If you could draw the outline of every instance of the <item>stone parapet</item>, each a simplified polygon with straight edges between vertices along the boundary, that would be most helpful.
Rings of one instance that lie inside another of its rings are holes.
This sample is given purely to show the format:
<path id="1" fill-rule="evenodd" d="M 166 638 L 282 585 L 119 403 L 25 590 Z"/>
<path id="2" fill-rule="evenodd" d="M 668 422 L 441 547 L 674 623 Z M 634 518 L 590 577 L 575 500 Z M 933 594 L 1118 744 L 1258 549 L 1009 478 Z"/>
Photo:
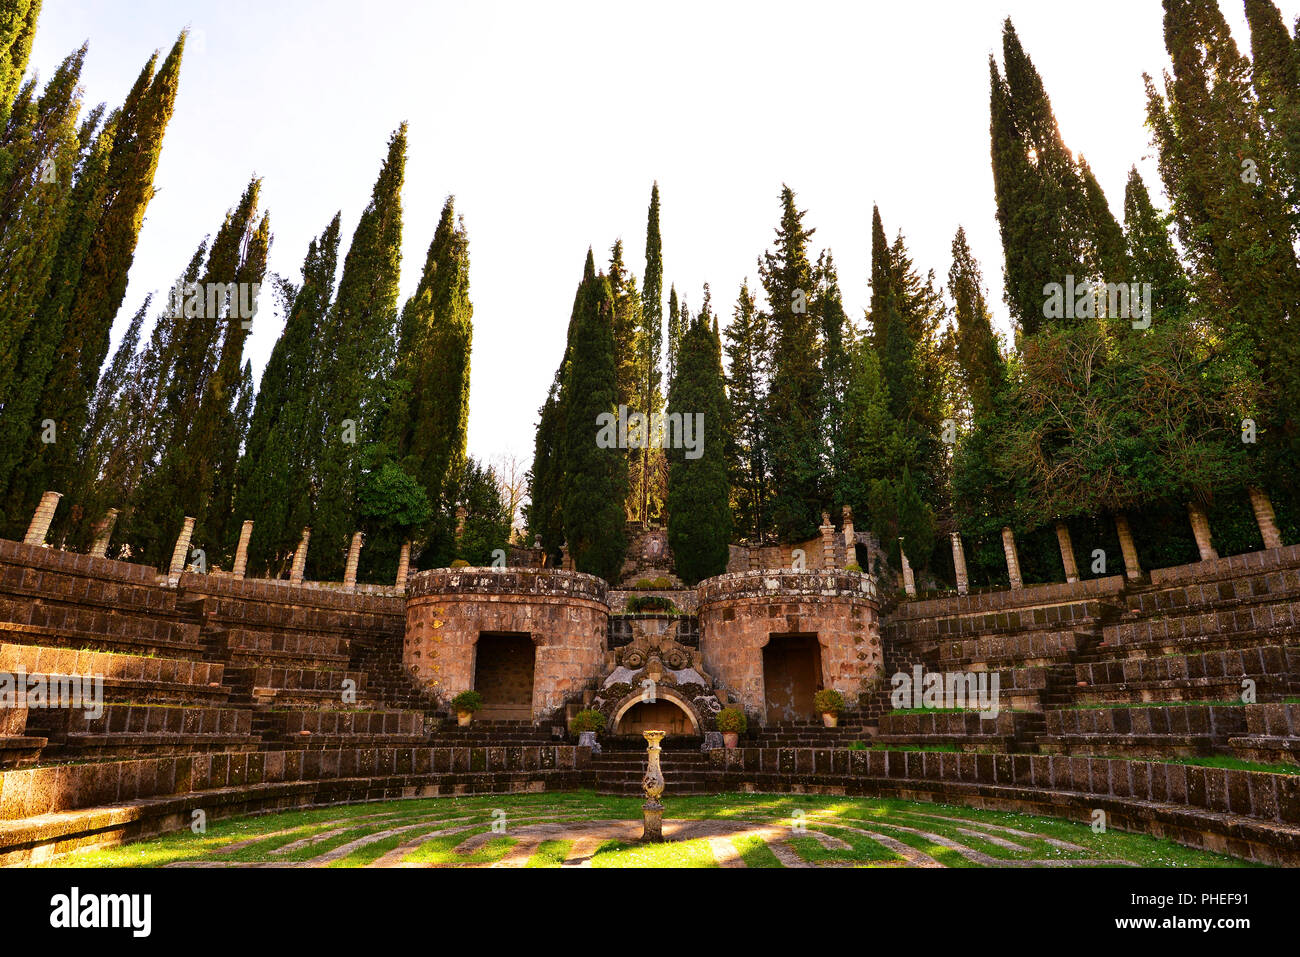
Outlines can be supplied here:
<path id="1" fill-rule="evenodd" d="M 518 595 L 541 596 L 591 601 L 608 606 L 608 584 L 603 580 L 591 575 L 557 569 L 525 568 L 466 567 L 455 569 L 435 569 L 416 573 L 408 579 L 406 593 L 409 599 L 443 595 Z"/>
<path id="2" fill-rule="evenodd" d="M 851 598 L 874 602 L 877 596 L 874 579 L 869 574 L 843 571 L 797 571 L 781 569 L 775 570 L 730 573 L 705 580 L 697 588 L 700 609 L 719 602 L 757 597 L 824 598 Z"/>

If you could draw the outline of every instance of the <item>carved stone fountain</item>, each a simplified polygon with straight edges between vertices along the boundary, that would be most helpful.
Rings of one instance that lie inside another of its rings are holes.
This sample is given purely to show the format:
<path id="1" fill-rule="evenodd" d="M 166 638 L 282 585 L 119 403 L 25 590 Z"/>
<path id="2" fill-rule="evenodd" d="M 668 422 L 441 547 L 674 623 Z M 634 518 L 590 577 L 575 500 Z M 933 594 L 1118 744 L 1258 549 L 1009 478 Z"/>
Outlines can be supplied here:
<path id="1" fill-rule="evenodd" d="M 648 766 L 643 781 L 643 788 L 648 799 L 643 806 L 643 833 L 641 842 L 663 842 L 662 825 L 663 806 L 659 799 L 664 791 L 665 782 L 660 765 L 661 742 L 667 732 L 656 730 L 642 732 L 648 743 Z"/>

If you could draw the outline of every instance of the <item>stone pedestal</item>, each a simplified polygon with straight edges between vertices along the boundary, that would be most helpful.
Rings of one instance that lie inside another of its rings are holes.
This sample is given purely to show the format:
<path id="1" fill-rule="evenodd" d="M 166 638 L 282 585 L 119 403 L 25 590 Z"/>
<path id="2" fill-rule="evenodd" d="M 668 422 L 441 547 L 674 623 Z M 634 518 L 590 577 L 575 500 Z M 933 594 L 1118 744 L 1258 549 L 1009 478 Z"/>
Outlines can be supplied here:
<path id="1" fill-rule="evenodd" d="M 1067 583 L 1075 583 L 1079 581 L 1079 576 L 1070 534 L 1068 528 L 1064 522 L 1057 522 L 1055 528 L 1061 553 Z"/>
<path id="2" fill-rule="evenodd" d="M 900 546 L 900 555 L 905 592 L 910 598 L 915 598 L 917 595 L 914 573 L 906 554 Z"/>
<path id="3" fill-rule="evenodd" d="M 962 541 L 959 532 L 951 532 L 950 536 L 951 540 L 957 590 L 959 595 L 966 595 L 969 591 L 969 579 Z"/>
<path id="4" fill-rule="evenodd" d="M 1010 586 L 1014 591 L 1023 588 L 1023 584 L 1014 534 L 1010 527 L 1004 527 L 1002 531 L 1002 537 L 1010 581 Z"/>
<path id="5" fill-rule="evenodd" d="M 409 572 L 411 543 L 409 542 L 404 542 L 399 553 L 399 559 L 396 578 L 396 589 L 399 594 L 404 593 Z"/>
<path id="6" fill-rule="evenodd" d="M 829 513 L 824 511 L 822 517 L 823 521 L 820 531 L 822 539 L 823 551 L 822 568 L 828 570 L 833 569 L 837 567 L 834 544 L 834 527 L 830 522 Z"/>
<path id="7" fill-rule="evenodd" d="M 1114 517 L 1122 554 L 1127 579 L 1135 581 L 1142 577 L 1142 573 L 1135 544 L 1126 515 L 1122 513 L 1116 513 Z"/>
<path id="8" fill-rule="evenodd" d="M 251 519 L 244 522 L 242 526 L 232 570 L 234 577 L 241 578 L 245 577 L 247 565 L 248 549 L 254 523 Z"/>
<path id="9" fill-rule="evenodd" d="M 1217 551 L 1213 548 L 1208 517 L 1200 503 L 1189 502 L 1187 508 L 1189 516 L 1199 553 L 1202 561 L 1210 561 L 1219 558 Z"/>
<path id="10" fill-rule="evenodd" d="M 119 513 L 117 509 L 111 508 L 95 527 L 94 531 L 95 537 L 89 552 L 91 556 L 104 557 Z"/>
<path id="11" fill-rule="evenodd" d="M 305 527 L 299 544 L 295 552 L 290 574 L 290 582 L 295 584 L 303 582 L 304 577 L 308 546 L 311 535 L 311 527 Z"/>
<path id="12" fill-rule="evenodd" d="M 34 513 L 23 541 L 25 545 L 43 546 L 50 526 L 61 497 L 62 493 L 47 490 L 43 495 Z"/>
<path id="13" fill-rule="evenodd" d="M 184 520 L 183 528 L 175 544 L 169 567 L 169 577 L 173 582 L 178 580 L 185 567 L 196 519 L 188 516 Z"/>
<path id="14" fill-rule="evenodd" d="M 1273 549 L 1282 547 L 1282 540 L 1276 522 L 1274 510 L 1268 495 L 1261 489 L 1253 486 L 1249 491 L 1250 498 L 1265 549 Z"/>
<path id="15" fill-rule="evenodd" d="M 856 533 L 854 528 L 851 507 L 846 505 L 843 509 L 843 530 L 845 546 L 845 565 L 857 564 L 856 543 Z"/>
<path id="16" fill-rule="evenodd" d="M 359 531 L 353 534 L 345 566 L 344 583 L 345 590 L 355 590 L 359 563 L 359 557 L 364 538 L 363 533 Z"/>
<path id="17" fill-rule="evenodd" d="M 640 842 L 663 842 L 662 826 L 663 806 L 659 799 L 662 795 L 665 784 L 660 765 L 661 741 L 665 735 L 664 731 L 652 730 L 642 732 L 648 743 L 648 767 L 642 783 L 647 800 L 643 807 L 643 834 Z"/>

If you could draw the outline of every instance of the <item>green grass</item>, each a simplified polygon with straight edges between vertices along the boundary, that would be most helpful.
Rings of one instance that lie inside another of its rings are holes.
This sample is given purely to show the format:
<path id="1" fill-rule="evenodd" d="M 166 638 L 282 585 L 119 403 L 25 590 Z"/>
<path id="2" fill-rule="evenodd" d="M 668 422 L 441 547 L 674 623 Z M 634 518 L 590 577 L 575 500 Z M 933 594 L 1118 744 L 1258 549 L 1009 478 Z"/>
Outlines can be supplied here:
<path id="1" fill-rule="evenodd" d="M 366 866 L 389 854 L 392 860 L 435 867 L 497 863 L 520 844 L 520 829 L 541 822 L 640 821 L 642 799 L 573 792 L 418 799 L 310 809 L 211 822 L 205 835 L 183 831 L 136 844 L 66 856 L 49 866 L 152 867 L 181 863 L 280 864 L 311 861 L 339 869 Z M 1164 840 L 1116 831 L 1096 835 L 1087 824 L 1032 815 L 899 800 L 816 795 L 724 794 L 667 798 L 665 820 L 731 821 L 761 828 L 802 826 L 844 842 L 848 848 L 827 848 L 813 834 L 781 831 L 795 855 L 811 865 L 896 866 L 903 860 L 876 838 L 881 836 L 920 851 L 949 866 L 968 867 L 1043 860 L 1118 860 L 1151 867 L 1246 867 L 1242 861 L 1182 847 Z M 588 858 L 592 867 L 712 867 L 717 865 L 708 841 L 696 838 L 649 846 L 606 840 Z M 773 868 L 783 865 L 763 839 L 741 829 L 726 836 L 747 866 Z M 527 867 L 559 867 L 571 856 L 573 842 L 561 829 L 533 847 Z M 501 810 L 505 812 L 505 834 L 492 832 Z M 461 846 L 475 836 L 480 844 L 469 854 Z M 941 843 L 945 840 L 960 844 L 966 853 Z M 1067 842 L 1076 849 L 1052 845 L 1052 840 Z"/>

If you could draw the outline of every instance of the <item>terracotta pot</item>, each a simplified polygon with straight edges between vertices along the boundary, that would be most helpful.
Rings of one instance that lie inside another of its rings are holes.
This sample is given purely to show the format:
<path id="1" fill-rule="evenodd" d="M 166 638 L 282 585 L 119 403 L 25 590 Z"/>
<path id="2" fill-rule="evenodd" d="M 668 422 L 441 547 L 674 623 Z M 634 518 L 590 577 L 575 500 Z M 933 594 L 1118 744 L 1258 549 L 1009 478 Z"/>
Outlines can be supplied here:
<path id="1" fill-rule="evenodd" d="M 739 738 L 739 732 L 723 732 L 723 736 L 724 744 L 727 749 L 733 749 L 737 747 Z"/>
<path id="2" fill-rule="evenodd" d="M 828 728 L 834 728 L 838 726 L 838 715 L 834 713 L 826 712 L 822 714 L 824 726 Z"/>
<path id="3" fill-rule="evenodd" d="M 461 711 L 457 713 L 458 726 L 462 727 L 466 727 L 470 725 L 473 717 L 473 712 L 465 711 Z"/>

